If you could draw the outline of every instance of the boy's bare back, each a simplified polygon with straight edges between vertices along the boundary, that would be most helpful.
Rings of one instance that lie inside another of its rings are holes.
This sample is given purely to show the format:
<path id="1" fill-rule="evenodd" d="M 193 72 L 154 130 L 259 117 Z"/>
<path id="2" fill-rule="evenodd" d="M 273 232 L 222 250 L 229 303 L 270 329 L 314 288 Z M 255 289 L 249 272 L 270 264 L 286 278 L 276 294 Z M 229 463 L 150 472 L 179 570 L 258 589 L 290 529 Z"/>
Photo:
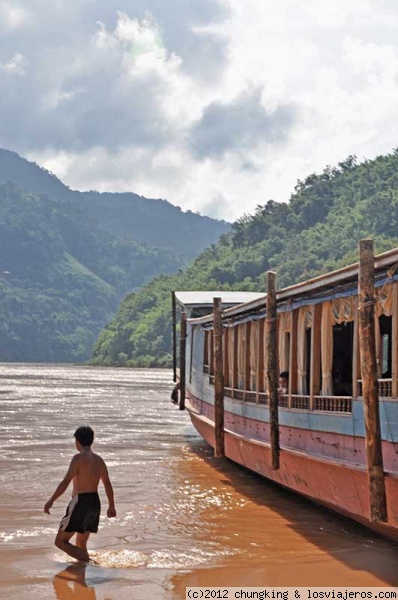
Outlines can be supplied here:
<path id="1" fill-rule="evenodd" d="M 100 480 L 104 481 L 108 476 L 108 472 L 104 461 L 101 457 L 90 450 L 86 450 L 74 456 L 70 466 L 72 470 L 73 484 L 73 496 L 80 493 L 91 492 L 97 492 Z"/>

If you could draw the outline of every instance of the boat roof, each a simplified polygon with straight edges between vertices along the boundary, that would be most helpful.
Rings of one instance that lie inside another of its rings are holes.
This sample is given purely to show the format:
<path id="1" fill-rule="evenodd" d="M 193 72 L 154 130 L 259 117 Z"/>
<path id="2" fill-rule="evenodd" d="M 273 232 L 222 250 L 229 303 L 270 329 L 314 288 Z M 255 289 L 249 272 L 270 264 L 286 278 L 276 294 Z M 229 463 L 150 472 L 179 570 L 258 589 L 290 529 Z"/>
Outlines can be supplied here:
<path id="1" fill-rule="evenodd" d="M 265 297 L 265 293 L 234 291 L 176 291 L 175 294 L 176 300 L 183 306 L 192 308 L 199 307 L 213 307 L 213 298 L 221 298 L 222 306 L 234 306 L 245 303 L 254 301 Z"/>
<path id="2" fill-rule="evenodd" d="M 331 291 L 336 291 L 340 286 L 345 285 L 356 286 L 359 272 L 359 262 L 347 266 L 290 286 L 277 291 L 277 300 L 278 304 L 291 302 L 295 298 L 314 297 L 317 295 L 320 297 L 324 296 Z M 374 262 L 375 276 L 377 279 L 378 273 L 385 271 L 389 281 L 398 280 L 398 247 L 376 256 Z M 223 313 L 225 317 L 233 317 L 240 314 L 255 311 L 263 307 L 263 300 L 267 294 L 259 294 L 259 298 L 254 298 L 245 302 L 238 306 L 224 307 L 227 309 Z M 210 318 L 209 314 L 208 316 L 196 319 L 195 322 L 200 323 L 206 323 Z"/>

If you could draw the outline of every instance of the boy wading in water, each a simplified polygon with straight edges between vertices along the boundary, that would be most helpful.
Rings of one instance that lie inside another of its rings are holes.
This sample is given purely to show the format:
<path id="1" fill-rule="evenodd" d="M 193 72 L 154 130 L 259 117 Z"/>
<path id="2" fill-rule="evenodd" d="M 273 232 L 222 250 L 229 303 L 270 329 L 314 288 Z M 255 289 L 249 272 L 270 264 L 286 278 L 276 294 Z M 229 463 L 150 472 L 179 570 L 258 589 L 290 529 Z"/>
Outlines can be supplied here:
<path id="1" fill-rule="evenodd" d="M 91 448 L 94 438 L 94 431 L 88 426 L 80 426 L 75 433 L 76 447 L 79 452 L 72 459 L 66 475 L 44 507 L 44 512 L 50 515 L 50 510 L 55 500 L 65 492 L 71 481 L 73 481 L 73 488 L 72 499 L 69 504 L 65 515 L 61 521 L 59 530 L 55 540 L 55 546 L 74 558 L 81 561 L 89 562 L 89 556 L 87 550 L 87 543 L 90 533 L 97 533 L 101 508 L 98 493 L 98 487 L 100 480 L 103 482 L 109 505 L 107 512 L 109 518 L 116 516 L 113 489 L 104 460 L 98 455 L 92 452 Z M 76 533 L 76 545 L 71 544 L 70 540 Z"/>

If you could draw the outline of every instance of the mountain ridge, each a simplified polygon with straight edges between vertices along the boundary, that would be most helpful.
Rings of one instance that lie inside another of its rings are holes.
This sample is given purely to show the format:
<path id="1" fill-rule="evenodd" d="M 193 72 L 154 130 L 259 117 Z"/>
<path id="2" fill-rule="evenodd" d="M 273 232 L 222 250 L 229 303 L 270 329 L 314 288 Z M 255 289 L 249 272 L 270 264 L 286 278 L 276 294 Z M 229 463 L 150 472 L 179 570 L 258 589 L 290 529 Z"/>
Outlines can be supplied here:
<path id="1" fill-rule="evenodd" d="M 140 288 L 145 282 L 161 274 L 174 272 L 184 267 L 202 244 L 214 242 L 230 225 L 195 215 L 195 235 L 179 235 L 180 244 L 172 244 L 173 238 L 161 237 L 162 229 L 169 235 L 174 226 L 163 213 L 159 218 L 146 207 L 151 202 L 143 198 L 136 200 L 142 208 L 136 227 L 142 232 L 141 239 L 136 240 L 131 227 L 122 234 L 115 231 L 127 218 L 122 214 L 112 227 L 95 204 L 98 195 L 92 191 L 88 201 L 84 193 L 72 191 L 52 174 L 10 151 L 0 150 L 0 361 L 81 362 L 90 358 L 92 346 L 99 332 L 109 320 L 126 293 Z M 177 228 L 181 231 L 191 231 L 191 216 L 167 203 L 167 210 L 180 218 Z M 102 197 L 104 207 L 113 198 L 111 194 Z M 128 213 L 134 224 L 134 210 Z M 151 207 L 165 206 L 154 201 Z M 213 228 L 209 234 L 209 220 Z"/>
<path id="2" fill-rule="evenodd" d="M 10 181 L 28 192 L 48 196 L 59 201 L 68 202 L 84 211 L 101 228 L 115 234 L 129 237 L 139 242 L 184 252 L 190 259 L 230 229 L 229 223 L 184 210 L 163 199 L 146 198 L 132 192 L 105 192 L 73 190 L 64 184 L 57 176 L 36 164 L 21 157 L 16 152 L 0 148 L 0 183 Z"/>

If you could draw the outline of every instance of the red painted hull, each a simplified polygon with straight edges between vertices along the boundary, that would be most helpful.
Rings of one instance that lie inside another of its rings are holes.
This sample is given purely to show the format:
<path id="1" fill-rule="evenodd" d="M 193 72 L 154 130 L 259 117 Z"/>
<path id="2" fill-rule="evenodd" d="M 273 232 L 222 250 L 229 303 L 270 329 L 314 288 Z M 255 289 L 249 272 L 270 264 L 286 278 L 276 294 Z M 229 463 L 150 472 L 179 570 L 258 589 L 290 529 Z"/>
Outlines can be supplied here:
<path id="1" fill-rule="evenodd" d="M 388 519 L 388 523 L 374 523 L 369 520 L 369 508 L 368 475 L 365 467 L 344 461 L 307 454 L 303 452 L 282 447 L 280 454 L 280 469 L 275 471 L 271 467 L 271 450 L 268 441 L 260 441 L 234 431 L 225 427 L 225 454 L 231 460 L 289 489 L 365 525 L 375 531 L 398 542 L 398 479 L 392 475 L 386 475 L 386 486 Z M 214 421 L 196 410 L 188 401 L 186 405 L 193 424 L 199 433 L 210 445 L 214 447 Z"/>

